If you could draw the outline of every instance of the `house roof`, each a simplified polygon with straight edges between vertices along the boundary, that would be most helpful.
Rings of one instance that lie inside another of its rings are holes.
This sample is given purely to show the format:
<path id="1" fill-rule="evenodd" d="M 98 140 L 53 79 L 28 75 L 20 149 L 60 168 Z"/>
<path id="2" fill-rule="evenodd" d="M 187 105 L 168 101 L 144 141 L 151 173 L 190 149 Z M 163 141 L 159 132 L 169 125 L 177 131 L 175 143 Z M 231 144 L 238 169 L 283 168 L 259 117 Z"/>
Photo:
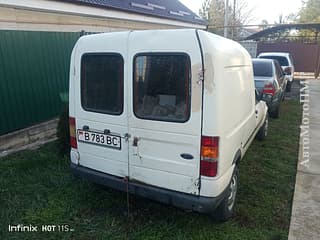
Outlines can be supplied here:
<path id="1" fill-rule="evenodd" d="M 196 24 L 203 25 L 207 25 L 206 21 L 202 19 L 181 3 L 177 0 L 58 0 L 60 1 L 73 3 L 77 4 L 90 6 L 94 7 L 120 10 L 128 12 L 137 13 L 152 16 L 169 19 L 181 21 Z"/>

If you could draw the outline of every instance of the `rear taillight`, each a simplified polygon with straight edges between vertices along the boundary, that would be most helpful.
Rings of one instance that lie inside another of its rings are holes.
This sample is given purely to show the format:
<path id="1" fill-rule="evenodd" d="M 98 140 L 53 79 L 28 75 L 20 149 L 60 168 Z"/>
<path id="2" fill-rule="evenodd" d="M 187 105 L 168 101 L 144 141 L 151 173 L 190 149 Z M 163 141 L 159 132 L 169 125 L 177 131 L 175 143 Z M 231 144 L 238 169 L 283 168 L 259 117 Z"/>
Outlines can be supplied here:
<path id="1" fill-rule="evenodd" d="M 219 150 L 219 137 L 214 137 L 202 136 L 201 141 L 201 152 L 200 171 L 201 176 L 214 177 L 217 175 L 218 164 Z"/>
<path id="2" fill-rule="evenodd" d="M 292 67 L 286 67 L 284 70 L 284 71 L 287 75 L 291 75 L 292 73 Z"/>
<path id="3" fill-rule="evenodd" d="M 264 86 L 263 91 L 264 94 L 269 94 L 273 96 L 275 93 L 275 88 L 273 84 L 272 83 L 268 83 Z"/>
<path id="4" fill-rule="evenodd" d="M 71 148 L 77 149 L 77 145 L 76 132 L 76 119 L 72 117 L 69 117 L 69 122 L 70 138 L 70 142 Z"/>

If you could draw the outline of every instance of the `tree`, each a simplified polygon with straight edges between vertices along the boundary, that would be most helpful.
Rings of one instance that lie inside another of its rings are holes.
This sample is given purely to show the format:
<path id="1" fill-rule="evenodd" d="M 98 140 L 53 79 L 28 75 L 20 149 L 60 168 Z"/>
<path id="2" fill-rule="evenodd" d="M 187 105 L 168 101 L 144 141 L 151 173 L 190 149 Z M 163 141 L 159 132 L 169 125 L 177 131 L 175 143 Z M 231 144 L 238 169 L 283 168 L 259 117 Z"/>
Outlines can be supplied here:
<path id="1" fill-rule="evenodd" d="M 261 26 L 262 24 L 261 28 L 264 30 L 268 28 L 269 26 L 267 25 L 269 25 L 268 21 L 264 19 L 264 20 L 261 21 Z"/>
<path id="2" fill-rule="evenodd" d="M 278 17 L 278 21 L 274 21 L 274 24 L 287 24 L 295 22 L 297 18 L 297 14 L 291 13 L 290 14 L 285 16 L 282 14 L 281 13 Z"/>
<path id="3" fill-rule="evenodd" d="M 247 1 L 243 0 L 232 0 L 233 5 L 228 7 L 228 13 L 229 11 L 228 22 L 229 27 L 228 30 L 228 35 L 234 39 L 238 39 L 240 35 L 241 26 L 246 24 L 252 20 L 252 13 L 253 9 L 249 9 L 248 6 Z M 209 31 L 213 32 L 220 35 L 223 35 L 225 23 L 224 24 L 225 6 L 225 0 L 205 0 L 199 13 L 200 15 L 208 21 L 209 25 Z"/>
<path id="4" fill-rule="evenodd" d="M 200 11 L 200 15 L 208 21 L 209 29 L 209 31 L 213 32 L 220 35 L 223 35 L 223 31 L 225 10 L 225 4 L 224 0 L 205 0 L 202 7 L 202 11 Z"/>
<path id="5" fill-rule="evenodd" d="M 202 6 L 200 10 L 199 11 L 199 15 L 204 19 L 208 20 L 209 18 L 209 12 L 211 1 L 212 0 L 204 0 L 204 3 L 203 1 Z"/>
<path id="6" fill-rule="evenodd" d="M 320 1 L 318 0 L 308 0 L 303 3 L 303 6 L 300 11 L 298 15 L 298 22 L 301 23 L 320 23 Z M 315 41 L 319 41 L 319 31 L 315 30 L 300 30 L 298 36 L 307 39 L 314 39 Z"/>
<path id="7" fill-rule="evenodd" d="M 318 0 L 309 0 L 305 2 L 304 2 L 303 6 L 300 11 L 299 14 L 299 22 L 302 23 L 312 23 L 310 22 L 319 23 L 320 21 L 320 1 Z"/>

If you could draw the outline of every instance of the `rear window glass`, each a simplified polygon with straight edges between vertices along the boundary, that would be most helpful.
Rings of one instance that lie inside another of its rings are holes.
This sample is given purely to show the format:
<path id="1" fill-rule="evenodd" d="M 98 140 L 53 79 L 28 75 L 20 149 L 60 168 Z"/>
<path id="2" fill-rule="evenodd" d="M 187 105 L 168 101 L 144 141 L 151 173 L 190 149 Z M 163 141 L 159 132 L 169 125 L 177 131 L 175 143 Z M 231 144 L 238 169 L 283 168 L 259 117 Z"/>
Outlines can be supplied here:
<path id="1" fill-rule="evenodd" d="M 258 58 L 270 59 L 274 59 L 279 61 L 277 62 L 279 62 L 281 66 L 289 66 L 289 63 L 286 57 L 276 56 L 262 56 Z"/>
<path id="2" fill-rule="evenodd" d="M 137 55 L 134 60 L 134 113 L 138 118 L 162 121 L 184 122 L 189 119 L 190 111 L 190 81 L 191 75 L 190 64 L 190 60 L 188 56 L 184 54 L 146 54 L 146 55 Z"/>
<path id="3" fill-rule="evenodd" d="M 272 63 L 270 62 L 257 61 L 253 61 L 253 64 L 254 76 L 268 77 L 272 77 L 273 75 Z"/>
<path id="4" fill-rule="evenodd" d="M 266 82 L 267 81 L 255 81 L 255 87 L 258 89 L 260 89 L 264 87 Z"/>
<path id="5" fill-rule="evenodd" d="M 105 113 L 115 115 L 120 115 L 123 111 L 123 58 L 117 54 L 86 54 L 82 57 L 81 64 L 81 99 L 82 107 L 87 111 Z"/>

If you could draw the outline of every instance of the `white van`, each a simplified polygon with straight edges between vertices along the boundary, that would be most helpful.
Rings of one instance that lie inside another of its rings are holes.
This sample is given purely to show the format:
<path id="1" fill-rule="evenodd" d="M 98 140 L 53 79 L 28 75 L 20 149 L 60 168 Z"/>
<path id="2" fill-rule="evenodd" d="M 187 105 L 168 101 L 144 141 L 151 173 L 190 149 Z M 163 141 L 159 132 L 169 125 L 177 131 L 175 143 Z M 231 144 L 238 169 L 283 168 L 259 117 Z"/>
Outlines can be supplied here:
<path id="1" fill-rule="evenodd" d="M 256 100 L 251 59 L 247 51 L 237 43 L 204 31 L 190 30 L 158 30 L 109 33 L 85 36 L 80 38 L 74 48 L 71 59 L 69 103 L 71 146 L 71 167 L 74 172 L 103 185 L 183 208 L 200 212 L 211 213 L 217 208 L 216 215 L 225 220 L 231 216 L 234 206 L 238 183 L 238 165 L 256 134 L 261 138 L 265 137 L 268 125 L 267 108 L 264 102 Z"/>

